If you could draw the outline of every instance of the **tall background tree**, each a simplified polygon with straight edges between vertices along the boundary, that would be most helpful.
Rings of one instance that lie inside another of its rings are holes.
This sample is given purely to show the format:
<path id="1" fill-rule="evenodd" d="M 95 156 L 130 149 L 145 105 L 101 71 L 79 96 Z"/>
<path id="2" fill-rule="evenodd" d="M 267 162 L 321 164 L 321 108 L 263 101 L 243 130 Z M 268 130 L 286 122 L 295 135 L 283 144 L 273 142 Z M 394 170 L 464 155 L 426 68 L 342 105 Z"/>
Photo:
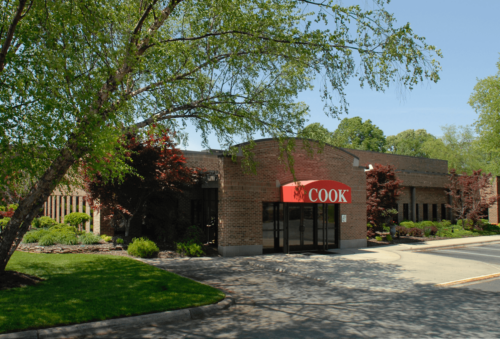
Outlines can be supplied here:
<path id="1" fill-rule="evenodd" d="M 386 141 L 385 136 L 382 130 L 371 122 L 369 119 L 364 121 L 359 117 L 355 117 L 351 118 L 344 118 L 332 135 L 332 142 L 335 146 L 349 148 L 381 152 L 385 152 L 386 148 Z"/>
<path id="2" fill-rule="evenodd" d="M 418 157 L 422 157 L 429 158 L 429 151 L 424 149 L 425 145 L 428 141 L 433 141 L 437 138 L 429 133 L 424 129 L 415 130 L 409 129 L 395 135 L 389 136 L 386 139 L 387 153 L 411 156 Z"/>
<path id="3" fill-rule="evenodd" d="M 23 168 L 31 187 L 0 237 L 0 272 L 4 271 L 10 257 L 49 195 L 71 169 L 76 170 L 81 159 L 92 153 L 91 159 L 109 158 L 110 162 L 94 162 L 91 168 L 102 175 L 121 176 L 133 170 L 125 162 L 124 148 L 117 147 L 121 130 L 141 129 L 155 122 L 178 132 L 190 121 L 197 128 L 207 145 L 210 132 L 218 138 L 221 145 L 234 155 L 238 151 L 231 147 L 237 141 L 250 141 L 243 153 L 250 154 L 253 136 L 259 133 L 282 141 L 283 154 L 289 154 L 294 146 L 293 140 L 283 142 L 303 129 L 308 108 L 302 103 L 294 102 L 299 92 L 311 88 L 310 81 L 319 75 L 323 81 L 322 91 L 327 115 L 332 116 L 348 111 L 344 88 L 352 77 L 376 90 L 382 90 L 394 80 L 409 88 L 426 78 L 437 82 L 439 66 L 433 59 L 440 52 L 411 30 L 409 23 L 396 28 L 394 17 L 384 9 L 385 1 L 377 0 L 375 10 L 365 10 L 359 6 L 341 6 L 332 2 L 318 3 L 296 0 L 225 0 L 221 1 L 157 0 L 142 2 L 127 0 L 93 0 L 57 1 L 35 1 L 27 15 L 17 23 L 10 48 L 7 52 L 5 67 L 0 74 L 0 119 L 2 146 L 0 181 Z"/>
<path id="4" fill-rule="evenodd" d="M 335 146 L 355 149 L 366 150 L 381 152 L 385 152 L 386 139 L 382 130 L 371 122 L 371 120 L 367 120 L 363 122 L 362 118 L 357 117 L 345 118 L 341 121 L 336 130 L 331 132 L 320 123 L 313 123 L 308 125 L 299 133 L 299 137 L 309 138 L 315 140 Z"/>
<path id="5" fill-rule="evenodd" d="M 487 77 L 483 79 L 479 79 L 469 99 L 469 103 L 479 116 L 475 124 L 476 130 L 479 136 L 480 152 L 485 155 L 486 169 L 496 175 L 500 175 L 500 60 L 497 64 L 498 71 L 497 74 Z"/>

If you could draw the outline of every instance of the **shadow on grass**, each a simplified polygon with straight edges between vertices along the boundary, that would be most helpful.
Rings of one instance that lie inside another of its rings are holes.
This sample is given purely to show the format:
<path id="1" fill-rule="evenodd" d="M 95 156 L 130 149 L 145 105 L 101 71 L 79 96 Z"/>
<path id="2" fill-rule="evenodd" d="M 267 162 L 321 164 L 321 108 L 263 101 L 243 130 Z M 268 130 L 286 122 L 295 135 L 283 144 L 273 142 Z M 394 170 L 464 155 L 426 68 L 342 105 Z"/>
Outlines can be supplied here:
<path id="1" fill-rule="evenodd" d="M 46 279 L 35 286 L 0 291 L 0 302 L 2 309 L 0 316 L 0 333 L 9 331 L 107 319 L 111 318 L 177 309 L 214 303 L 224 298 L 223 293 L 213 288 L 128 258 L 98 255 L 74 254 L 33 254 L 16 252 L 7 266 L 7 270 L 13 270 L 37 276 Z"/>

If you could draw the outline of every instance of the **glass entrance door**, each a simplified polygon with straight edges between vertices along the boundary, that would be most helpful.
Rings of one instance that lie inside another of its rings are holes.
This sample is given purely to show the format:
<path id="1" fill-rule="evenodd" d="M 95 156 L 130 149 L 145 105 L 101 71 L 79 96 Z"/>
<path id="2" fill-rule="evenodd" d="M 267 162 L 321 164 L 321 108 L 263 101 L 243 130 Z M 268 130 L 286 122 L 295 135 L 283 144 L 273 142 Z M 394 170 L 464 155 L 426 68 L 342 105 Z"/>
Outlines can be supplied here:
<path id="1" fill-rule="evenodd" d="M 317 221 L 315 217 L 316 213 L 316 205 L 312 204 L 289 204 L 288 209 L 288 243 L 290 252 L 313 250 L 317 250 Z"/>

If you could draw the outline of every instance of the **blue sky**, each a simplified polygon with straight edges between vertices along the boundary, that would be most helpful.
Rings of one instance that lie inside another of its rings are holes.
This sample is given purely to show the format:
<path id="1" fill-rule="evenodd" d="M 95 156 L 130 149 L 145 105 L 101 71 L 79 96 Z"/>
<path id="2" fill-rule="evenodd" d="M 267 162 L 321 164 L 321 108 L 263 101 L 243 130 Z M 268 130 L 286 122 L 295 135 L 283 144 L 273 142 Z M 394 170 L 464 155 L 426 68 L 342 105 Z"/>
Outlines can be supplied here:
<path id="1" fill-rule="evenodd" d="M 393 0 L 385 8 L 394 14 L 400 26 L 409 21 L 414 32 L 426 38 L 427 43 L 434 45 L 442 51 L 443 57 L 440 61 L 442 67 L 441 80 L 437 83 L 425 82 L 416 86 L 412 91 L 405 90 L 401 95 L 401 88 L 394 84 L 383 92 L 377 92 L 367 88 L 361 89 L 355 81 L 345 90 L 350 104 L 348 117 L 360 116 L 364 120 L 369 119 L 383 130 L 386 135 L 393 135 L 408 129 L 424 129 L 437 136 L 441 135 L 441 126 L 453 124 L 458 125 L 471 125 L 478 116 L 467 103 L 469 97 L 477 80 L 497 73 L 496 64 L 500 56 L 500 21 L 498 17 L 500 10 L 500 1 L 496 0 L 457 1 L 445 0 L 421 0 L 417 1 Z M 302 93 L 297 100 L 305 102 L 310 108 L 309 123 L 319 122 L 332 131 L 338 126 L 339 121 L 325 116 L 323 112 L 323 104 L 320 100 L 319 86 L 313 91 Z M 188 129 L 189 143 L 186 149 L 193 150 L 202 150 L 201 140 L 195 129 Z M 211 148 L 218 148 L 217 140 L 213 138 L 210 142 Z M 368 0 L 362 4 L 372 7 L 372 2 Z M 349 5 L 351 1 L 342 1 L 342 5 Z"/>

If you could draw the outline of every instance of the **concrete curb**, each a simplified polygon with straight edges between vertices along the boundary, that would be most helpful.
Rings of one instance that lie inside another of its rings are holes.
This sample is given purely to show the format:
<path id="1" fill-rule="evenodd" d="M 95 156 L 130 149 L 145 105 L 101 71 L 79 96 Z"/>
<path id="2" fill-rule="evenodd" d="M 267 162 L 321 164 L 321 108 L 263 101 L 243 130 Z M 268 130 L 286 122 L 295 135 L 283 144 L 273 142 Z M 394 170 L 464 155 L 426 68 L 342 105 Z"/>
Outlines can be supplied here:
<path id="1" fill-rule="evenodd" d="M 491 279 L 500 277 L 500 273 L 495 273 L 493 274 L 485 275 L 481 276 L 464 279 L 449 282 L 441 283 L 434 285 L 437 287 L 447 287 L 451 286 L 464 284 L 479 281 Z"/>
<path id="2" fill-rule="evenodd" d="M 286 268 L 281 267 L 277 267 L 270 265 L 266 265 L 259 263 L 250 261 L 246 263 L 251 266 L 275 271 L 281 273 L 286 273 L 294 276 L 311 279 L 323 282 L 332 286 L 340 288 L 355 289 L 361 289 L 376 292 L 404 293 L 408 290 L 386 288 L 372 287 L 366 287 L 362 288 L 358 286 L 345 284 L 346 283 L 340 283 L 336 281 L 332 280 L 328 280 L 317 275 L 305 274 L 298 271 L 293 271 Z"/>
<path id="3" fill-rule="evenodd" d="M 419 252 L 430 251 L 438 249 L 442 249 L 461 248 L 471 246 L 483 245 L 488 244 L 496 244 L 500 243 L 500 240 L 496 239 L 497 240 L 484 241 L 486 240 L 481 240 L 477 242 L 470 242 L 462 244 L 441 245 L 425 247 L 426 248 L 418 248 L 418 246 L 412 247 L 406 249 L 402 249 L 402 251 L 410 251 Z"/>
<path id="4" fill-rule="evenodd" d="M 59 327 L 10 333 L 0 334 L 0 339 L 27 339 L 34 338 L 38 339 L 47 338 L 65 338 L 69 336 L 77 336 L 82 334 L 82 332 L 90 332 L 101 334 L 105 334 L 111 331 L 113 327 L 130 327 L 147 324 L 153 326 L 157 324 L 185 322 L 189 320 L 200 319 L 210 316 L 235 304 L 234 298 L 230 295 L 226 295 L 225 299 L 215 304 L 178 310 L 155 313 L 94 322 Z"/>

